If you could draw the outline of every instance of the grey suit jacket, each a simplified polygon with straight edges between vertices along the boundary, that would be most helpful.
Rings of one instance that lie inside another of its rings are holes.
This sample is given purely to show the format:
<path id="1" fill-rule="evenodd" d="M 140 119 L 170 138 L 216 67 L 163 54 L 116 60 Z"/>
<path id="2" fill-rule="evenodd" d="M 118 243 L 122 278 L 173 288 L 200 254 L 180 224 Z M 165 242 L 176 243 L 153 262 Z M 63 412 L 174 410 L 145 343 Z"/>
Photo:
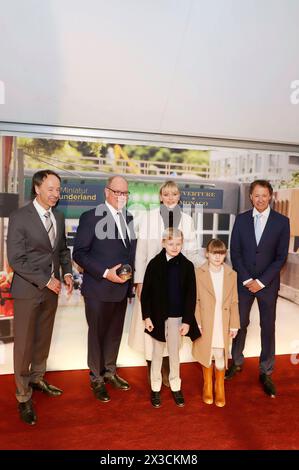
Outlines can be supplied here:
<path id="1" fill-rule="evenodd" d="M 57 226 L 57 233 L 54 247 L 52 248 L 47 232 L 33 204 L 34 203 L 30 203 L 11 214 L 9 222 L 7 241 L 7 247 L 8 261 L 14 272 L 11 290 L 13 298 L 32 298 L 40 295 L 41 290 L 45 288 L 51 276 L 52 262 L 54 266 L 55 277 L 59 279 L 60 275 L 60 266 L 62 269 L 62 274 L 71 273 L 72 271 L 70 252 L 66 245 L 64 215 L 53 208 L 53 213 L 55 217 Z"/>

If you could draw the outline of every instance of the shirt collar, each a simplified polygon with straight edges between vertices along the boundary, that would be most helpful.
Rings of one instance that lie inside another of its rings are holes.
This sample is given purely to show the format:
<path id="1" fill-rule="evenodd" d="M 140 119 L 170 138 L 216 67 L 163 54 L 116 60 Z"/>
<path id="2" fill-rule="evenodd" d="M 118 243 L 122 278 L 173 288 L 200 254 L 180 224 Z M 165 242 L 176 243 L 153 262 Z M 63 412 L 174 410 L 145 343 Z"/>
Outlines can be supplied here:
<path id="1" fill-rule="evenodd" d="M 37 199 L 36 198 L 33 200 L 33 204 L 35 208 L 40 216 L 41 217 L 42 217 L 48 212 L 52 213 L 52 209 L 51 206 L 48 210 L 46 209 L 38 203 Z"/>
<path id="2" fill-rule="evenodd" d="M 106 201 L 105 202 L 105 203 L 115 219 L 117 217 L 115 216 L 119 213 L 117 212 L 121 212 L 121 209 L 118 210 L 113 207 L 113 206 Z"/>
<path id="3" fill-rule="evenodd" d="M 253 218 L 254 217 L 259 214 L 264 217 L 268 218 L 268 217 L 270 213 L 270 209 L 271 211 L 269 204 L 268 207 L 262 212 L 257 211 L 257 210 L 254 206 L 252 214 Z"/>
<path id="4" fill-rule="evenodd" d="M 170 261 L 168 260 L 173 259 L 173 256 L 171 256 L 166 252 L 165 251 L 167 261 Z"/>

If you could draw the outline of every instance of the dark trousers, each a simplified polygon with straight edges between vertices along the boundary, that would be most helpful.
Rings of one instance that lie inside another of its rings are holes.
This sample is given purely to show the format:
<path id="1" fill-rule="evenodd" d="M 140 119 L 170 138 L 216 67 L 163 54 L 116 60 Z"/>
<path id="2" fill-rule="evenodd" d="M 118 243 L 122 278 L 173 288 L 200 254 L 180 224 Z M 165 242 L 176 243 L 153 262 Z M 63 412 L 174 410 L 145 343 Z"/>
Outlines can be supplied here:
<path id="1" fill-rule="evenodd" d="M 269 289 L 265 288 L 260 291 L 255 295 L 246 292 L 243 287 L 239 289 L 239 303 L 240 323 L 241 327 L 236 337 L 233 341 L 232 348 L 232 356 L 233 362 L 237 365 L 242 365 L 244 361 L 243 349 L 244 350 L 247 331 L 247 328 L 250 322 L 250 313 L 253 302 L 257 297 L 260 318 L 261 338 L 261 351 L 259 363 L 260 372 L 269 375 L 273 372 L 275 357 L 275 330 L 276 310 L 277 298 L 278 294 L 276 290 L 271 292 Z"/>
<path id="2" fill-rule="evenodd" d="M 39 297 L 28 299 L 14 299 L 14 370 L 16 386 L 17 388 L 16 395 L 18 402 L 27 402 L 30 398 L 33 392 L 28 382 L 36 382 L 43 378 L 46 370 L 46 363 L 49 353 L 50 346 L 54 323 L 55 315 L 57 308 L 58 296 L 47 288 L 44 288 Z"/>
<path id="3" fill-rule="evenodd" d="M 121 302 L 101 302 L 95 298 L 85 297 L 85 309 L 88 326 L 88 364 L 91 374 L 91 381 L 101 383 L 104 381 L 104 377 L 113 376 L 116 372 L 116 364 L 123 328 L 127 304 L 127 300 L 126 296 Z"/>

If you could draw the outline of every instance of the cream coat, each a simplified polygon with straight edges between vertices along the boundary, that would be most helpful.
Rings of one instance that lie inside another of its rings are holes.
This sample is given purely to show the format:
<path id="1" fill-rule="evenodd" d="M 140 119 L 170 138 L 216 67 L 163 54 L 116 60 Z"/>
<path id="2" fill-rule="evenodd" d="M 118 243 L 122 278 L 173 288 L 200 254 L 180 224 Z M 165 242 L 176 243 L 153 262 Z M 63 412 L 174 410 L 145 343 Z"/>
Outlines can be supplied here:
<path id="1" fill-rule="evenodd" d="M 161 217 L 159 208 L 147 212 L 140 218 L 137 228 L 138 236 L 136 252 L 134 280 L 135 283 L 143 283 L 144 276 L 147 265 L 162 249 L 162 234 L 165 229 L 162 217 Z M 135 298 L 128 340 L 128 343 L 131 348 L 146 354 L 146 359 L 151 360 L 151 337 L 144 333 L 144 323 L 142 319 L 140 300 L 136 296 Z M 203 258 L 199 253 L 199 245 L 197 241 L 193 220 L 189 214 L 182 213 L 181 221 L 178 228 L 183 231 L 184 239 L 184 243 L 182 252 L 195 266 L 199 266 L 203 262 Z M 164 354 L 167 355 L 166 347 Z M 145 340 L 147 341 L 146 347 Z"/>
<path id="2" fill-rule="evenodd" d="M 214 316 L 216 300 L 211 277 L 209 271 L 208 262 L 196 270 L 197 296 L 196 314 L 195 312 L 196 319 L 202 330 L 202 336 L 193 343 L 192 354 L 196 360 L 206 367 L 210 366 L 212 336 L 213 334 Z M 223 294 L 223 302 L 222 306 L 223 320 L 223 334 L 225 350 L 225 363 L 227 369 L 229 346 L 229 328 L 240 329 L 240 324 L 238 304 L 237 281 L 237 273 L 228 265 L 224 263 Z"/>
<path id="3" fill-rule="evenodd" d="M 160 213 L 160 209 L 158 208 L 149 211 L 141 217 L 139 224 L 137 245 L 136 252 L 135 266 L 134 283 L 142 283 L 147 265 L 151 259 L 152 259 L 162 250 L 162 235 L 165 229 L 164 223 Z M 182 212 L 181 220 L 178 228 L 183 232 L 184 238 L 184 243 L 182 253 L 197 267 L 202 262 L 199 255 L 199 244 L 198 246 L 193 220 L 190 215 Z"/>

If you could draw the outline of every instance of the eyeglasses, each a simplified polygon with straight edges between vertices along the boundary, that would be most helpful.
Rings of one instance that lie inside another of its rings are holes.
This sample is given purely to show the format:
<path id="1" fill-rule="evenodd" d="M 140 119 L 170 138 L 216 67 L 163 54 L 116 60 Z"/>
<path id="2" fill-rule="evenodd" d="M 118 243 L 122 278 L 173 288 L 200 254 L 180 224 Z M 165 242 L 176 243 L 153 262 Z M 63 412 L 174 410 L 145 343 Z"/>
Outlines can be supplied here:
<path id="1" fill-rule="evenodd" d="M 130 192 L 128 191 L 124 191 L 124 192 L 122 191 L 114 190 L 111 188 L 107 187 L 106 189 L 107 189 L 113 192 L 115 196 L 119 197 L 121 196 L 125 196 L 125 197 L 129 196 Z"/>

